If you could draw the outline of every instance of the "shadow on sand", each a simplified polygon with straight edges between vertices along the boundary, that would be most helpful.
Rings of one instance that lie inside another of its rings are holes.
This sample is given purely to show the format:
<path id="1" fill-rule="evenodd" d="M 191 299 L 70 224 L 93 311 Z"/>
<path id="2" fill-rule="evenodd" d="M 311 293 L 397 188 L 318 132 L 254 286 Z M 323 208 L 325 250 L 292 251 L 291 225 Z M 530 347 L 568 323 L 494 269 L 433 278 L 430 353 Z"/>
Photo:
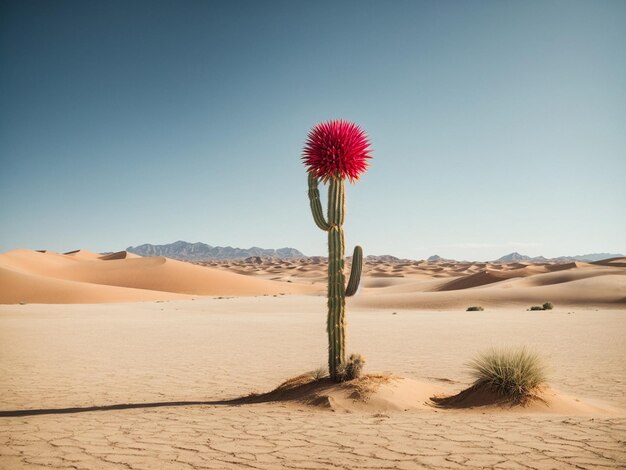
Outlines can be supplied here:
<path id="1" fill-rule="evenodd" d="M 151 408 L 185 406 L 196 406 L 200 405 L 213 406 L 223 405 L 232 406 L 245 403 L 245 399 L 236 399 L 234 400 L 210 401 L 179 401 L 163 402 L 141 403 L 116 404 L 99 406 L 58 408 L 18 410 L 0 411 L 0 417 L 19 417 L 39 415 L 60 414 L 68 414 L 89 412 Z"/>
<path id="2" fill-rule="evenodd" d="M 117 404 L 98 406 L 17 410 L 0 411 L 0 417 L 20 417 L 40 415 L 61 414 L 136 409 L 187 406 L 236 406 L 248 404 L 256 404 L 283 401 L 299 401 L 307 398 L 310 394 L 325 390 L 337 385 L 328 378 L 315 380 L 307 373 L 285 382 L 275 389 L 269 392 L 260 394 L 252 394 L 238 398 L 223 400 L 195 401 L 172 401 L 158 402 Z"/>

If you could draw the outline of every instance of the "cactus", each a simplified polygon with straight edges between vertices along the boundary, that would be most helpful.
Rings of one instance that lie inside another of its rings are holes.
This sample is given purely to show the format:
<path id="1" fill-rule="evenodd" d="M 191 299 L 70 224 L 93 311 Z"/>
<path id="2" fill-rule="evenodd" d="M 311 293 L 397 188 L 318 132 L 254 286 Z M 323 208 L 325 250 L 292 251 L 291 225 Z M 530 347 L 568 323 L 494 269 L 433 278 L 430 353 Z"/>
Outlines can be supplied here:
<path id="1" fill-rule="evenodd" d="M 354 250 L 350 277 L 346 288 L 344 272 L 344 258 L 345 246 L 343 226 L 345 215 L 345 179 L 356 181 L 360 173 L 366 170 L 369 148 L 366 134 L 358 126 L 339 119 L 319 124 L 313 128 L 309 135 L 303 159 L 308 168 L 308 193 L 312 215 L 317 226 L 328 233 L 329 258 L 328 263 L 328 303 L 327 329 L 329 344 L 329 372 L 332 379 L 342 381 L 345 375 L 339 373 L 340 368 L 346 364 L 346 342 L 345 297 L 353 295 L 357 292 L 362 270 L 362 247 L 356 246 Z M 329 185 L 327 220 L 324 216 L 318 188 L 320 180 Z"/>

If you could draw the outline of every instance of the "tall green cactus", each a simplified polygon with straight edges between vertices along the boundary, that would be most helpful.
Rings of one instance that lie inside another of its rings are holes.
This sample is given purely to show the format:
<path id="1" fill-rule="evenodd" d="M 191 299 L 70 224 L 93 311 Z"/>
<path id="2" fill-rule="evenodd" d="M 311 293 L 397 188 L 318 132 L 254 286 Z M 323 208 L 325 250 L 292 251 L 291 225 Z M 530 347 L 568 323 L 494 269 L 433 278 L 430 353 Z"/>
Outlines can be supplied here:
<path id="1" fill-rule="evenodd" d="M 347 378 L 341 371 L 346 369 L 346 341 L 345 298 L 356 293 L 360 280 L 362 269 L 362 250 L 360 246 L 355 247 L 352 262 L 351 272 L 347 287 L 345 286 L 344 265 L 345 244 L 343 227 L 345 215 L 345 178 L 354 183 L 367 168 L 370 150 L 367 136 L 363 130 L 355 124 L 342 120 L 332 120 L 316 124 L 309 133 L 302 159 L 308 170 L 308 192 L 312 214 L 317 226 L 328 233 L 329 258 L 328 263 L 328 305 L 327 328 L 329 343 L 329 372 L 332 379 L 341 381 Z M 320 181 L 329 184 L 327 220 L 323 214 L 318 186 Z M 359 363 L 359 371 L 363 363 L 362 358 Z"/>
<path id="2" fill-rule="evenodd" d="M 362 270 L 362 250 L 361 246 L 355 246 L 352 261 L 351 273 L 347 287 L 345 287 L 344 262 L 345 243 L 343 226 L 345 217 L 345 195 L 344 180 L 337 177 L 330 178 L 329 183 L 328 210 L 328 220 L 324 219 L 318 186 L 319 182 L 317 177 L 310 172 L 308 176 L 309 196 L 311 209 L 315 223 L 321 229 L 328 232 L 329 257 L 328 262 L 328 305 L 327 328 L 329 344 L 329 371 L 331 378 L 339 382 L 342 378 L 338 372 L 340 367 L 346 361 L 345 332 L 346 327 L 345 312 L 345 297 L 354 295 L 357 291 Z"/>

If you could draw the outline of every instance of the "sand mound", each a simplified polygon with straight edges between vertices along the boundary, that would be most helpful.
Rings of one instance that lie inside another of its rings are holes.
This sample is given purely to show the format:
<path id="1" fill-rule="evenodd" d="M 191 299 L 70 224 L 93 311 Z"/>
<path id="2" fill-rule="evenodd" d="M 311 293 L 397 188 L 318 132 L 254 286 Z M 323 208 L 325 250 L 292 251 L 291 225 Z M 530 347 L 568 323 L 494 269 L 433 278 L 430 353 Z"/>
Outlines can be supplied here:
<path id="1" fill-rule="evenodd" d="M 195 295 L 243 296 L 306 293 L 318 290 L 311 286 L 267 280 L 194 265 L 161 257 L 131 257 L 122 252 L 102 257 L 76 252 L 66 255 L 36 252 L 31 250 L 14 250 L 0 256 L 0 277 L 1 281 L 0 303 L 71 303 L 116 302 L 179 299 Z"/>
<path id="2" fill-rule="evenodd" d="M 443 389 L 436 385 L 420 383 L 410 379 L 384 374 L 370 374 L 348 382 L 337 383 L 328 378 L 316 379 L 311 374 L 304 374 L 284 382 L 274 390 L 263 394 L 254 394 L 237 401 L 241 403 L 253 403 L 286 402 L 301 405 L 311 406 L 336 411 L 355 411 L 372 412 L 395 411 L 414 409 L 430 409 L 429 399 L 433 394 L 442 393 Z"/>
<path id="3" fill-rule="evenodd" d="M 626 269 L 618 264 L 626 261 L 623 257 L 601 262 L 606 264 L 576 262 L 568 263 L 538 262 L 509 263 L 483 262 L 411 262 L 369 258 L 364 261 L 361 287 L 357 295 L 348 300 L 352 305 L 375 309 L 465 309 L 470 305 L 481 305 L 488 308 L 514 305 L 525 310 L 531 305 L 551 301 L 558 307 L 588 306 L 595 307 L 601 305 L 610 308 L 620 308 L 626 301 Z M 279 263 L 264 258 L 260 264 L 234 260 L 199 262 L 199 264 L 255 277 L 316 287 L 319 294 L 323 294 L 327 286 L 326 258 L 304 258 L 296 261 Z"/>
<path id="4" fill-rule="evenodd" d="M 122 259 L 139 258 L 141 257 L 137 255 L 126 251 L 120 251 L 118 252 L 112 253 L 104 255 L 97 257 L 101 260 L 115 260 Z"/>
<path id="5" fill-rule="evenodd" d="M 485 385 L 479 384 L 470 387 L 454 395 L 448 396 L 437 395 L 430 398 L 436 407 L 444 409 L 490 411 L 507 411 L 531 413 L 568 415 L 572 416 L 583 415 L 612 414 L 614 410 L 607 406 L 582 402 L 578 399 L 559 393 L 547 386 L 539 388 L 527 400 L 520 403 L 498 394 Z"/>
<path id="6" fill-rule="evenodd" d="M 603 276 L 616 275 L 626 275 L 626 271 L 622 269 L 612 269 L 605 267 L 600 267 L 589 265 L 582 267 L 577 262 L 576 269 L 559 270 L 530 277 L 524 280 L 520 285 L 533 286 L 547 286 L 557 284 L 570 283 L 576 281 Z"/>
<path id="7" fill-rule="evenodd" d="M 547 268 L 543 266 L 529 266 L 516 263 L 512 269 L 493 270 L 489 269 L 484 270 L 450 281 L 435 289 L 435 291 L 446 291 L 468 289 L 474 288 L 496 283 L 507 280 L 517 278 L 524 278 L 547 272 Z"/>
<path id="8" fill-rule="evenodd" d="M 617 258 L 613 258 L 597 261 L 590 264 L 603 266 L 622 267 L 626 267 L 626 257 L 615 257 Z"/>
<path id="9" fill-rule="evenodd" d="M 510 277 L 507 272 L 494 271 L 484 271 L 462 277 L 462 278 L 452 280 L 437 288 L 436 291 L 444 291 L 468 289 L 494 283 L 511 278 Z"/>
<path id="10" fill-rule="evenodd" d="M 461 262 L 427 263 L 368 259 L 364 262 L 361 290 L 348 300 L 352 305 L 375 309 L 465 309 L 470 305 L 480 305 L 486 308 L 514 305 L 525 310 L 531 305 L 552 301 L 557 308 L 584 305 L 593 307 L 622 308 L 626 301 L 626 258 L 621 257 L 593 263 L 503 263 Z M 216 260 L 188 263 L 157 257 L 139 257 L 124 251 L 102 255 L 79 250 L 64 254 L 26 250 L 14 250 L 0 256 L 0 268 L 25 275 L 45 277 L 87 284 L 104 285 L 186 295 L 214 295 L 219 296 L 299 294 L 323 295 L 327 288 L 327 260 L 321 257 L 286 261 L 261 258 L 261 263 L 242 260 Z M 48 295 L 22 293 L 18 300 L 7 285 L 0 287 L 0 303 L 10 302 L 45 302 Z M 72 302 L 70 291 L 80 286 L 65 284 L 63 298 Z M 129 301 L 133 295 L 114 295 L 110 302 Z M 17 276 L 10 285 L 19 287 L 25 278 Z M 81 302 L 89 302 L 90 294 L 80 294 Z M 29 292 L 27 283 L 21 292 Z M 81 286 L 81 291 L 94 292 Z M 350 263 L 345 266 L 347 276 Z"/>
<path id="11" fill-rule="evenodd" d="M 69 256 L 84 259 L 98 259 L 101 255 L 96 253 L 85 250 L 75 250 L 68 252 L 64 253 L 65 256 Z"/>
<path id="12" fill-rule="evenodd" d="M 252 395 L 231 401 L 237 404 L 252 404 L 280 402 L 335 411 L 356 412 L 381 412 L 419 410 L 426 411 L 449 410 L 463 410 L 475 412 L 511 412 L 531 414 L 584 415 L 603 415 L 614 414 L 617 410 L 604 404 L 585 402 L 558 392 L 546 386 L 537 390 L 535 395 L 523 403 L 514 403 L 496 394 L 484 386 L 472 386 L 456 394 L 450 395 L 448 390 L 440 385 L 419 382 L 408 378 L 387 374 L 370 374 L 348 382 L 336 383 L 328 378 L 316 379 L 312 374 L 303 374 L 285 382 L 270 392 Z"/>
<path id="13" fill-rule="evenodd" d="M 582 264 L 575 262 L 571 262 L 569 263 L 565 263 L 549 265 L 546 266 L 547 271 L 551 272 L 560 271 L 582 267 Z"/>
<path id="14" fill-rule="evenodd" d="M 5 268 L 0 266 L 0 304 L 35 303 L 66 304 L 83 303 L 132 302 L 142 301 L 188 299 L 188 296 L 166 292 L 93 284 L 49 277 L 35 274 L 31 274 Z"/>

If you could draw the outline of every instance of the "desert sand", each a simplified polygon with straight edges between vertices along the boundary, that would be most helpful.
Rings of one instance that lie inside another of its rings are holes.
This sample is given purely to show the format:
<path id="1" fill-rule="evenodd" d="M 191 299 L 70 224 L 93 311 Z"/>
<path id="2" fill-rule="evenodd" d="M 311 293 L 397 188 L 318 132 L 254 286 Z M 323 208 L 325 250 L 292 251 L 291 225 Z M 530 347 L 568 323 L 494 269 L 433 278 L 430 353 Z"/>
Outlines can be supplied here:
<path id="1" fill-rule="evenodd" d="M 91 303 L 157 300 L 190 299 L 195 295 L 235 295 L 239 296 L 287 294 L 312 292 L 316 290 L 310 286 L 296 286 L 289 283 L 280 283 L 194 265 L 162 257 L 139 257 L 124 251 L 106 255 L 99 255 L 81 250 L 64 254 L 26 250 L 13 250 L 0 256 L 0 303 Z"/>
<path id="2" fill-rule="evenodd" d="M 366 372 L 385 378 L 366 400 L 353 400 L 350 391 L 322 384 L 314 403 L 289 396 L 264 395 L 283 382 L 324 365 L 326 358 L 324 259 L 215 262 L 203 267 L 163 258 L 138 258 L 122 253 L 104 256 L 82 251 L 64 254 L 20 250 L 0 255 L 0 393 L 0 468 L 262 468 L 613 468 L 626 465 L 626 335 L 626 260 L 571 265 L 368 261 L 361 291 L 348 301 L 348 349 L 366 356 Z M 456 394 L 472 383 L 465 364 L 475 353 L 489 347 L 526 345 L 544 356 L 550 368 L 545 402 L 522 407 L 485 406 L 439 409 L 429 398 Z M 555 310 L 530 312 L 528 306 L 550 300 Z M 484 312 L 465 312 L 472 303 L 486 308 Z"/>
<path id="3" fill-rule="evenodd" d="M 105 303 L 158 300 L 180 300 L 203 296 L 245 296 L 302 294 L 325 295 L 326 271 L 325 260 L 317 257 L 294 260 L 262 260 L 211 262 L 193 264 L 160 257 L 139 257 L 124 251 L 105 255 L 79 250 L 64 254 L 26 250 L 14 250 L 0 255 L 0 304 L 31 303 Z M 461 308 L 476 304 L 486 307 L 528 306 L 549 301 L 562 306 L 581 306 L 626 309 L 626 258 L 614 259 L 592 263 L 577 262 L 564 264 L 533 263 L 429 262 L 420 261 L 378 260 L 365 262 L 361 289 L 354 306 L 377 309 L 438 309 Z"/>

